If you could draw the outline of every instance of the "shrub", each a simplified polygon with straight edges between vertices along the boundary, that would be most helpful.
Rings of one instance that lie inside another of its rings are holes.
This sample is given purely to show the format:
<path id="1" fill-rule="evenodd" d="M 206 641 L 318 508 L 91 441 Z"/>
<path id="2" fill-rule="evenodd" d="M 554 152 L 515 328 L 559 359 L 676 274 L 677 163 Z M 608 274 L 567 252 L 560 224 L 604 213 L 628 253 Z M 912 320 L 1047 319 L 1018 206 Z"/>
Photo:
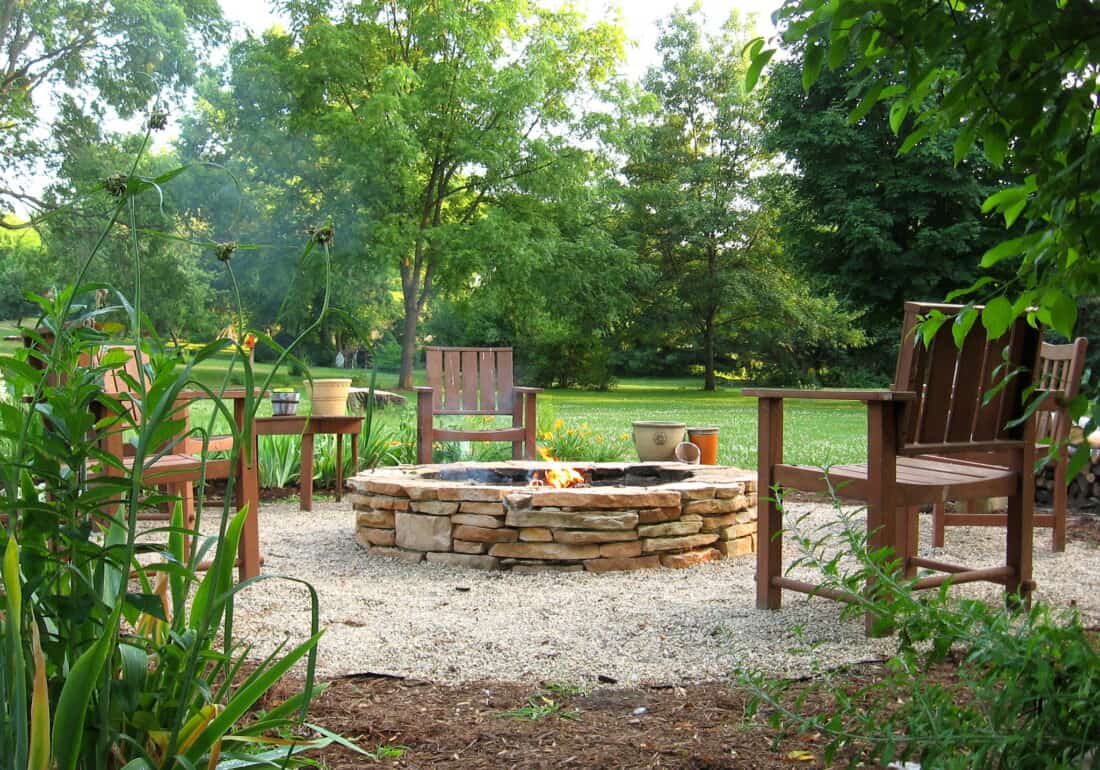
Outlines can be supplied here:
<path id="1" fill-rule="evenodd" d="M 756 693 L 756 704 L 769 706 L 774 724 L 827 736 L 826 762 L 831 762 L 838 748 L 853 745 L 881 764 L 914 759 L 927 768 L 1089 768 L 1100 742 L 1100 715 L 1095 706 L 1100 687 L 1100 654 L 1095 633 L 1086 629 L 1074 609 L 1055 609 L 1039 604 L 1024 613 L 978 600 L 951 597 L 945 585 L 940 591 L 915 593 L 910 580 L 899 577 L 893 552 L 869 551 L 863 522 L 837 506 L 840 534 L 821 536 L 803 531 L 801 520 L 788 518 L 790 531 L 802 554 L 799 563 L 816 567 L 827 588 L 849 592 L 857 599 L 843 614 L 850 618 L 870 610 L 878 619 L 879 628 L 893 627 L 897 635 L 897 651 L 886 663 L 884 677 L 851 693 L 830 677 L 820 683 L 836 706 L 828 716 L 805 716 L 781 704 L 782 685 L 748 671 L 740 676 Z M 948 683 L 929 675 L 945 664 L 954 666 L 954 676 Z M 863 588 L 872 580 L 875 588 L 869 595 Z"/>
<path id="2" fill-rule="evenodd" d="M 565 461 L 609 462 L 624 460 L 629 456 L 633 446 L 630 434 L 625 432 L 613 436 L 593 431 L 585 421 L 577 425 L 567 424 L 564 420 L 556 418 L 552 409 L 544 407 L 540 411 L 538 419 L 537 434 L 540 455 L 549 459 Z"/>

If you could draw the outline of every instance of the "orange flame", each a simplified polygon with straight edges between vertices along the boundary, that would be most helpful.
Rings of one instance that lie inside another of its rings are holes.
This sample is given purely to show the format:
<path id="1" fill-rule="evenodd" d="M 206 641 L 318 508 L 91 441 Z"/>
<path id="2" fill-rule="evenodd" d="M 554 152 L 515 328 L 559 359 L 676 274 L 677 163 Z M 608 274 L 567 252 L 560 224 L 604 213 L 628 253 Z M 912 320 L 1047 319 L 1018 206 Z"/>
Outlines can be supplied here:
<path id="1" fill-rule="evenodd" d="M 538 451 L 543 460 L 555 464 L 544 471 L 545 481 L 533 481 L 532 486 L 540 486 L 544 484 L 554 488 L 568 488 L 582 485 L 586 483 L 585 476 L 574 469 L 564 465 L 550 455 L 549 451 L 543 447 L 539 447 Z"/>

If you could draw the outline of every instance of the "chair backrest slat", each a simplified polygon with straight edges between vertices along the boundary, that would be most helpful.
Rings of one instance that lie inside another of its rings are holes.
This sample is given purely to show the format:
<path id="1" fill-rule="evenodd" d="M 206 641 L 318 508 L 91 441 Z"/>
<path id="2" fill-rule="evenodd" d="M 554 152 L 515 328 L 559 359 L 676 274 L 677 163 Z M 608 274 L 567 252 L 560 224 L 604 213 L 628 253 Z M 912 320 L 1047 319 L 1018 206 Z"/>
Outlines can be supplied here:
<path id="1" fill-rule="evenodd" d="M 513 373 L 513 355 L 511 347 L 496 350 L 497 365 L 496 369 L 499 399 L 498 408 L 501 413 L 510 413 L 513 406 L 513 390 L 514 386 Z"/>
<path id="2" fill-rule="evenodd" d="M 478 411 L 479 380 L 478 367 L 479 358 L 477 352 L 473 350 L 463 350 L 460 352 L 461 370 L 462 409 L 468 411 Z"/>
<path id="3" fill-rule="evenodd" d="M 484 410 L 497 409 L 496 379 L 496 356 L 492 350 L 481 350 L 477 352 L 479 367 L 480 402 Z"/>
<path id="4" fill-rule="evenodd" d="M 511 414 L 513 381 L 511 348 L 483 348 L 427 347 L 425 356 L 428 384 L 433 390 L 433 411 L 459 413 L 466 412 Z"/>
<path id="5" fill-rule="evenodd" d="M 443 354 L 444 362 L 444 371 L 443 375 L 444 387 L 444 408 L 451 410 L 456 410 L 460 408 L 461 352 L 457 349 L 446 349 Z"/>
<path id="6" fill-rule="evenodd" d="M 1008 423 L 1023 414 L 1022 388 L 1031 381 L 1030 373 L 1037 364 L 1040 332 L 1028 325 L 1025 318 L 1016 319 L 1008 331 L 998 340 L 987 340 L 984 327 L 979 323 L 974 324 L 960 348 L 955 343 L 950 320 L 939 328 L 927 347 L 914 330 L 920 319 L 933 309 L 950 314 L 963 310 L 963 306 L 907 302 L 894 388 L 916 392 L 917 399 L 907 405 L 902 424 L 905 445 L 957 444 L 962 448 L 968 443 L 999 439 L 1018 439 L 1024 430 L 1020 425 L 1008 427 Z"/>
<path id="7" fill-rule="evenodd" d="M 425 356 L 427 376 L 427 385 L 432 388 L 433 411 L 437 411 L 443 408 L 443 349 L 428 347 Z"/>
<path id="8" fill-rule="evenodd" d="M 1067 400 L 1075 398 L 1079 394 L 1087 349 L 1087 338 L 1079 337 L 1074 342 L 1060 345 L 1047 343 L 1042 344 L 1040 354 L 1041 365 L 1040 377 L 1036 387 L 1043 390 L 1055 390 L 1063 392 Z M 1068 412 L 1064 409 L 1039 412 L 1036 436 L 1041 443 L 1061 441 L 1068 433 L 1070 427 Z"/>
<path id="9" fill-rule="evenodd" d="M 980 378 L 974 374 L 983 370 L 987 348 L 985 335 L 972 333 L 965 338 L 962 349 L 959 353 L 954 395 L 949 415 L 945 441 L 951 442 L 968 441 L 972 439 L 977 416 L 980 411 L 982 395 Z"/>

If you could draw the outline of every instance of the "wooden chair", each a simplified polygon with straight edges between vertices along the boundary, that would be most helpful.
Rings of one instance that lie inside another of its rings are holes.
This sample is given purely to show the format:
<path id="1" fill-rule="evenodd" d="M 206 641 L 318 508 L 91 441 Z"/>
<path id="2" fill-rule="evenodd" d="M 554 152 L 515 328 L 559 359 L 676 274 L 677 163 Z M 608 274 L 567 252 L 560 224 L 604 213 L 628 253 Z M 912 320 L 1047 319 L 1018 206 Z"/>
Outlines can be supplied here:
<path id="1" fill-rule="evenodd" d="M 542 389 L 515 386 L 513 380 L 513 350 L 509 348 L 428 347 L 426 351 L 427 385 L 414 388 L 417 394 L 417 462 L 429 465 L 432 461 L 432 446 L 434 441 L 506 441 L 513 443 L 513 459 L 536 459 L 536 395 Z M 440 415 L 512 415 L 512 426 L 479 430 L 436 428 L 434 418 Z"/>
<path id="2" fill-rule="evenodd" d="M 1054 465 L 1054 497 L 1051 513 L 1037 513 L 1034 517 L 1034 526 L 1052 528 L 1052 551 L 1064 552 L 1066 544 L 1067 472 L 1069 457 L 1067 442 L 1071 426 L 1069 415 L 1061 404 L 1051 404 L 1051 408 L 1037 410 L 1036 437 L 1037 451 L 1041 456 L 1053 450 L 1055 454 Z M 1039 374 L 1036 387 L 1045 390 L 1062 392 L 1067 401 L 1076 397 L 1079 391 L 1085 363 L 1088 340 L 1080 336 L 1072 343 L 1057 345 L 1044 342 L 1041 346 Z M 1004 513 L 982 513 L 974 510 L 973 501 L 966 501 L 969 510 L 965 512 L 947 512 L 945 502 L 936 502 L 933 507 L 933 546 L 943 547 L 945 542 L 945 526 L 961 525 L 1005 527 L 1007 519 Z"/>
<path id="3" fill-rule="evenodd" d="M 193 529 L 195 522 L 194 484 L 201 479 L 225 479 L 237 477 L 236 502 L 239 507 L 249 506 L 249 521 L 242 536 L 239 557 L 240 576 L 242 580 L 259 574 L 260 563 L 257 520 L 259 499 L 256 458 L 242 453 L 235 465 L 230 459 L 204 459 L 196 454 L 202 450 L 202 442 L 184 433 L 168 443 L 157 456 L 148 458 L 143 474 L 144 484 L 165 487 L 168 494 L 182 499 L 185 528 Z M 139 368 L 148 362 L 146 355 L 134 356 L 134 347 L 118 345 L 103 350 L 120 349 L 131 355 L 124 365 L 107 373 L 104 378 L 104 394 L 126 400 L 132 388 L 122 373 L 140 382 Z M 104 441 L 104 449 L 132 468 L 134 460 L 133 453 L 125 444 L 122 429 L 108 433 Z M 176 405 L 185 421 L 189 421 L 188 405 L 195 400 L 208 397 L 206 393 L 187 391 L 181 393 Z M 235 421 L 243 425 L 243 391 L 224 394 L 234 401 Z M 211 451 L 232 449 L 232 436 L 213 438 L 206 447 Z M 135 422 L 140 421 L 142 404 L 130 398 L 127 408 Z M 169 512 L 142 512 L 140 518 L 150 520 L 168 520 Z"/>
<path id="4" fill-rule="evenodd" d="M 916 588 L 929 588 L 951 583 L 989 581 L 1004 585 L 1006 592 L 1027 601 L 1033 588 L 1032 571 L 1033 468 L 1035 420 L 1027 419 L 1010 426 L 1011 421 L 1024 415 L 1021 395 L 1033 379 L 1040 346 L 1039 332 L 1020 317 L 1001 338 L 987 341 L 982 324 L 975 324 L 959 349 L 953 339 L 951 322 L 943 324 L 926 348 L 914 331 L 920 317 L 935 309 L 950 314 L 963 308 L 952 305 L 906 302 L 894 385 L 886 391 L 816 391 L 750 389 L 743 392 L 759 397 L 759 418 L 757 607 L 779 609 L 783 588 L 851 602 L 853 596 L 789 577 L 782 570 L 781 510 L 769 490 L 787 488 L 823 493 L 833 491 L 841 497 L 866 502 L 869 548 L 892 547 L 908 576 L 920 568 L 946 573 L 919 578 Z M 917 517 L 908 513 L 913 507 L 957 497 L 973 498 L 1007 496 L 1005 564 L 977 569 L 917 557 Z M 862 400 L 868 408 L 868 462 L 822 468 L 783 464 L 783 398 Z M 980 453 L 995 453 L 997 465 L 966 459 Z M 995 385 L 1001 389 L 985 403 L 982 399 Z"/>

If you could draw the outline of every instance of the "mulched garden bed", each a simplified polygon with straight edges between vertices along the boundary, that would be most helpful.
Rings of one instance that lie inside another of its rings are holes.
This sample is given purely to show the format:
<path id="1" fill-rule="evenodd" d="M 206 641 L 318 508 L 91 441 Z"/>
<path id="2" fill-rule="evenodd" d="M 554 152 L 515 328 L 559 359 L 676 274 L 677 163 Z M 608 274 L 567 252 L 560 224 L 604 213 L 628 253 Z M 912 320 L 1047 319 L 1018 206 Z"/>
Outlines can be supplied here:
<path id="1" fill-rule="evenodd" d="M 781 738 L 762 718 L 746 720 L 747 693 L 724 683 L 695 684 L 682 687 L 647 687 L 624 689 L 608 685 L 573 695 L 550 683 L 543 687 L 503 682 L 475 682 L 452 685 L 366 676 L 336 679 L 310 710 L 310 720 L 353 740 L 366 749 L 377 751 L 381 747 L 402 747 L 401 755 L 379 759 L 381 765 L 398 768 L 449 768 L 471 770 L 486 768 L 687 768 L 697 769 L 822 767 L 822 738 L 814 734 Z M 319 755 L 328 767 L 337 770 L 364 767 L 366 759 L 341 747 L 332 747 Z M 851 684 L 866 683 L 880 671 L 878 663 L 851 670 Z M 806 709 L 827 709 L 830 698 L 814 693 L 807 698 Z M 553 713 L 536 719 L 527 718 L 533 704 Z"/>
<path id="2" fill-rule="evenodd" d="M 547 681 L 540 686 L 513 682 L 487 681 L 445 684 L 368 673 L 334 679 L 310 710 L 310 721 L 350 738 L 363 748 L 379 754 L 378 764 L 385 767 L 478 770 L 485 768 L 681 768 L 696 770 L 822 768 L 825 739 L 818 734 L 785 735 L 776 731 L 763 716 L 746 717 L 750 693 L 727 682 L 623 688 L 611 682 L 585 690 Z M 786 698 L 803 697 L 801 712 L 829 715 L 833 700 L 826 692 L 817 692 L 815 680 L 794 681 Z M 347 770 L 371 765 L 370 760 L 335 745 L 317 755 L 330 770 Z M 843 669 L 839 676 L 850 692 L 875 681 L 884 671 L 882 663 L 872 662 Z M 1100 546 L 1100 516 L 1069 516 L 1068 537 Z M 296 691 L 292 681 L 271 695 L 272 703 Z M 953 668 L 944 665 L 932 677 L 945 682 L 952 680 Z M 850 752 L 837 758 L 830 767 L 846 767 L 855 757 Z"/>

